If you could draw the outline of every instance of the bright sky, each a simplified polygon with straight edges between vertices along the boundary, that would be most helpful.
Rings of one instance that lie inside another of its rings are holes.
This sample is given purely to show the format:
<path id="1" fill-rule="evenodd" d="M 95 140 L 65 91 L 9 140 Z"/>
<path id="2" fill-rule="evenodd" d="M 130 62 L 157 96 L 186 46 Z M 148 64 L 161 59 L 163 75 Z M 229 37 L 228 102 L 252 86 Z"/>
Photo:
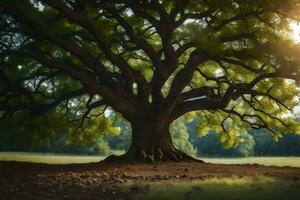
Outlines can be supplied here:
<path id="1" fill-rule="evenodd" d="M 294 109 L 294 113 L 300 113 L 300 106 L 296 106 Z"/>
<path id="2" fill-rule="evenodd" d="M 291 24 L 290 22 L 290 27 L 292 32 L 291 32 L 293 40 L 298 43 L 300 43 L 300 23 L 292 22 Z"/>

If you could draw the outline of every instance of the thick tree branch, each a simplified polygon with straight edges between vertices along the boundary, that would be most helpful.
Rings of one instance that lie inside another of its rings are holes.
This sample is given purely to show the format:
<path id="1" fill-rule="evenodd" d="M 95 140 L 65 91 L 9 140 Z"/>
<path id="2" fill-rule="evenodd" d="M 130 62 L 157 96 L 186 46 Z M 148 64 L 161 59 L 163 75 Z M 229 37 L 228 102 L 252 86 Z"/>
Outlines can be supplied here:
<path id="1" fill-rule="evenodd" d="M 112 14 L 112 15 L 126 31 L 132 42 L 135 44 L 147 54 L 153 63 L 154 67 L 161 67 L 161 63 L 159 54 L 156 52 L 155 51 L 147 41 L 137 35 L 130 24 L 122 17 L 116 9 L 111 6 L 106 5 L 106 3 L 100 4 L 103 5 L 106 10 Z"/>
<path id="2" fill-rule="evenodd" d="M 199 65 L 209 60 L 210 56 L 205 52 L 197 50 L 195 50 L 191 55 L 188 61 L 187 62 L 186 66 L 177 73 L 174 78 L 170 88 L 169 93 L 164 103 L 164 108 L 167 109 L 166 112 L 170 112 L 176 104 L 177 100 L 178 100 L 180 95 L 183 90 L 190 82 L 192 78 L 194 73 Z"/>

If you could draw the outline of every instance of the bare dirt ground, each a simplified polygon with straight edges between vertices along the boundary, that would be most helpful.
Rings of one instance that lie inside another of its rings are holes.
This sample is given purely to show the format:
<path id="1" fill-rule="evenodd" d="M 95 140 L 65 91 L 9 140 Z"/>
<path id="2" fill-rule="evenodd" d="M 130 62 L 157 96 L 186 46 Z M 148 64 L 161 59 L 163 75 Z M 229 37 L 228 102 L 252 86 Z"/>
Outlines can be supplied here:
<path id="1" fill-rule="evenodd" d="M 0 162 L 0 199 L 36 199 L 40 200 L 47 199 L 131 199 L 133 194 L 146 190 L 144 183 L 160 181 L 180 181 L 203 180 L 209 178 L 238 177 L 257 176 L 264 176 L 293 181 L 300 181 L 300 168 L 284 167 L 268 167 L 255 164 L 234 165 L 214 164 L 190 162 L 182 163 L 166 163 L 154 165 L 148 164 L 115 164 L 99 163 L 85 164 L 59 165 L 39 164 L 16 162 L 3 162 Z M 120 190 L 120 185 L 128 183 L 127 182 L 135 183 L 126 190 Z"/>

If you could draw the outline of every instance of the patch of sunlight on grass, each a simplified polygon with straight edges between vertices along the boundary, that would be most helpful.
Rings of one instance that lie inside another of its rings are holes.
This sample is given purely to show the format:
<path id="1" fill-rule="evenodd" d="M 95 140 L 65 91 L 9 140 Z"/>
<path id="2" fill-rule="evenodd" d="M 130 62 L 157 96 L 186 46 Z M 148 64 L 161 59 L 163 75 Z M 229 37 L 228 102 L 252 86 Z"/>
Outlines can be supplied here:
<path id="1" fill-rule="evenodd" d="M 283 166 L 300 167 L 300 157 L 250 157 L 246 158 L 198 158 L 203 160 L 208 163 L 225 164 L 248 164 L 246 163 L 253 164 L 257 164 L 269 166 L 278 166 L 282 167 Z"/>
<path id="2" fill-rule="evenodd" d="M 229 200 L 253 200 L 260 199 L 269 200 L 298 199 L 300 191 L 300 181 L 292 182 L 265 177 L 248 177 L 242 178 L 234 177 L 232 178 L 214 178 L 201 181 L 177 182 L 172 182 L 164 181 L 151 183 L 146 192 L 137 194 L 134 199 L 137 200 L 153 200 L 151 199 L 160 200 L 179 200 L 183 199 L 196 200 L 216 199 Z M 126 188 L 131 187 L 127 185 Z"/>

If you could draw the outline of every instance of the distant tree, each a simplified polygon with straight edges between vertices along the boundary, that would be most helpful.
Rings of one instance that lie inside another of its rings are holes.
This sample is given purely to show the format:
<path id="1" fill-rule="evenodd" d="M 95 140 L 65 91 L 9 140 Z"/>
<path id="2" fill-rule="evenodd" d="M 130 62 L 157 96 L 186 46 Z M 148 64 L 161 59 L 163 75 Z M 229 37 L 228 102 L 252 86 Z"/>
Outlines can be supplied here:
<path id="1" fill-rule="evenodd" d="M 192 141 L 192 143 L 197 149 L 197 156 L 202 157 L 244 157 L 255 156 L 254 150 L 255 144 L 254 138 L 251 135 L 247 134 L 241 134 L 241 138 L 245 138 L 239 145 L 233 148 L 224 148 L 220 142 L 217 142 L 217 135 L 215 132 L 211 132 L 210 134 L 205 136 L 202 138 L 196 138 L 196 139 Z M 268 149 L 268 147 L 265 148 Z"/>
<path id="2" fill-rule="evenodd" d="M 30 131 L 35 127 L 41 127 L 35 131 L 41 133 L 42 129 L 53 126 L 71 132 L 82 132 L 74 135 L 82 141 L 97 134 L 105 133 L 106 129 L 113 134 L 117 131 L 107 117 L 100 116 L 108 106 L 130 122 L 132 130 L 132 141 L 127 153 L 119 158 L 131 160 L 171 160 L 175 161 L 191 159 L 188 155 L 176 149 L 172 143 L 169 126 L 173 121 L 183 115 L 198 115 L 201 119 L 197 130 L 202 136 L 211 131 L 215 131 L 220 142 L 226 147 L 237 147 L 242 140 L 239 133 L 251 129 L 267 129 L 276 141 L 285 133 L 300 133 L 299 124 L 289 114 L 292 108 L 298 104 L 300 72 L 299 63 L 300 48 L 288 36 L 288 27 L 290 23 L 299 21 L 299 0 L 221 0 L 125 0 L 0 0 L 0 7 L 0 106 L 1 118 L 26 118 L 18 126 L 21 132 L 24 126 Z M 46 124 L 54 118 L 61 119 L 56 123 Z M 51 128 L 46 128 L 45 134 L 53 132 Z M 37 135 L 36 140 L 44 136 Z M 30 122 L 24 122 L 30 117 Z M 70 121 L 75 123 L 68 126 Z M 195 114 L 191 111 L 200 111 Z"/>
<path id="3" fill-rule="evenodd" d="M 236 153 L 233 155 L 240 157 L 245 157 L 254 156 L 254 153 L 255 141 L 252 135 L 250 135 L 244 132 L 245 133 L 241 133 L 241 136 L 242 140 L 240 144 L 239 144 L 235 150 Z"/>
<path id="4" fill-rule="evenodd" d="M 172 140 L 175 147 L 180 150 L 189 155 L 196 156 L 197 156 L 197 150 L 193 145 L 189 139 L 190 136 L 189 135 L 188 129 L 186 126 L 186 121 L 183 119 L 185 118 L 180 118 L 176 120 L 171 124 L 170 129 Z"/>
<path id="5" fill-rule="evenodd" d="M 259 156 L 300 156 L 300 137 L 295 135 L 284 135 L 282 139 L 277 142 L 273 142 L 271 135 L 265 131 L 251 131 L 250 134 L 255 138 L 255 142 L 256 144 L 254 147 L 254 155 Z"/>
<path id="6" fill-rule="evenodd" d="M 241 140 L 239 144 L 234 148 L 226 148 L 222 143 L 218 142 L 218 134 L 212 131 L 208 134 L 199 138 L 199 134 L 197 132 L 197 124 L 200 123 L 197 118 L 195 120 L 187 125 L 190 136 L 190 140 L 192 144 L 197 150 L 197 156 L 203 157 L 237 157 L 260 156 L 300 156 L 300 135 L 289 134 L 283 135 L 283 137 L 277 142 L 272 139 L 272 135 L 267 131 L 262 129 L 258 130 L 249 130 L 248 133 L 242 132 L 239 133 Z"/>
<path id="7" fill-rule="evenodd" d="M 211 131 L 206 135 L 199 138 L 199 134 L 197 131 L 197 124 L 200 123 L 197 118 L 187 125 L 191 143 L 197 150 L 197 156 L 204 157 L 243 157 L 254 156 L 255 141 L 252 135 L 245 132 L 239 132 L 239 143 L 233 147 L 234 146 L 226 146 L 226 144 L 222 144 L 218 139 L 218 135 L 215 131 Z M 267 135 L 263 135 L 264 138 Z M 268 147 L 265 148 L 268 149 Z"/>
<path id="8" fill-rule="evenodd" d="M 112 114 L 111 119 L 112 120 L 116 123 L 114 124 L 120 128 L 120 133 L 116 135 L 113 137 L 108 136 L 106 138 L 110 147 L 115 150 L 127 151 L 129 149 L 131 142 L 132 138 L 131 137 L 131 128 L 130 123 L 129 123 L 120 117 L 116 114 Z"/>
<path id="9" fill-rule="evenodd" d="M 105 134 L 96 134 L 96 136 L 83 136 L 84 134 L 77 135 L 78 137 L 64 133 L 60 132 L 54 132 L 50 134 L 42 134 L 46 132 L 38 132 L 41 129 L 37 129 L 38 131 L 31 131 L 28 129 L 20 130 L 17 128 L 15 128 L 11 121 L 1 120 L 0 123 L 0 151 L 16 151 L 39 152 L 57 153 L 80 154 L 92 154 L 105 155 L 112 154 L 112 151 L 108 143 L 105 139 Z M 35 129 L 32 125 L 31 128 Z"/>

